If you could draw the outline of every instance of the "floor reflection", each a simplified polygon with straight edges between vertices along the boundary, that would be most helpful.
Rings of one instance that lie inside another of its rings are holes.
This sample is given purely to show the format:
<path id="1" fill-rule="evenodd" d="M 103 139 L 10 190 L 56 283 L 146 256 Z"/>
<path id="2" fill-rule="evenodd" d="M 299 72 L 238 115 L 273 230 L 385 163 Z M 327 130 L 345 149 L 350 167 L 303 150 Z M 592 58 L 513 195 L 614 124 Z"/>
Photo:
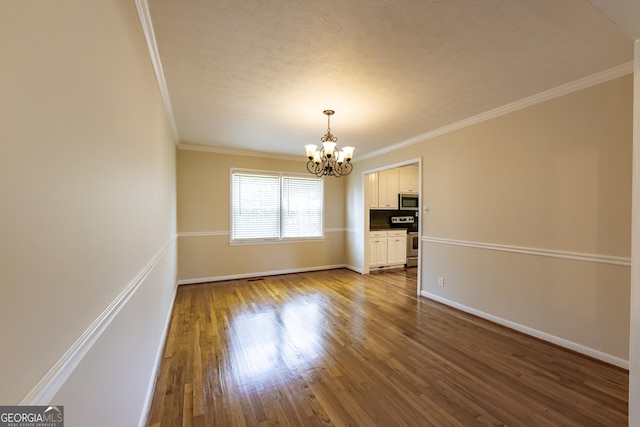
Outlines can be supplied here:
<path id="1" fill-rule="evenodd" d="M 270 381 L 281 376 L 276 371 L 285 367 L 289 369 L 300 369 L 312 364 L 318 358 L 323 356 L 324 338 L 322 325 L 325 320 L 322 295 L 314 295 L 313 297 L 305 296 L 286 303 L 282 308 L 278 307 L 256 313 L 245 312 L 238 316 L 230 319 L 230 353 L 238 383 L 246 385 L 252 383 Z"/>
<path id="2" fill-rule="evenodd" d="M 182 286 L 178 291 L 147 425 L 250 426 L 294 425 L 341 426 L 560 425 L 628 425 L 628 372 L 526 336 L 416 295 L 415 282 L 410 282 L 412 270 L 397 270 L 363 275 L 343 269 L 269 277 L 262 280 L 236 280 L 221 284 Z"/>

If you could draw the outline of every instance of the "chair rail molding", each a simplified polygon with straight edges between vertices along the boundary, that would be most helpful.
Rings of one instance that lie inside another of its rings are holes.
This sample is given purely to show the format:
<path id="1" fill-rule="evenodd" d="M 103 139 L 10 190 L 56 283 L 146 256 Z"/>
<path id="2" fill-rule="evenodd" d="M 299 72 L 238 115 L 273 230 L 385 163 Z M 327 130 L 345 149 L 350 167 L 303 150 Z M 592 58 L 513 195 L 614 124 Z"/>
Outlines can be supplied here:
<path id="1" fill-rule="evenodd" d="M 432 237 L 422 237 L 421 242 L 468 247 L 480 249 L 515 253 L 549 257 L 573 260 L 631 267 L 631 261 L 630 257 L 622 257 L 606 255 L 594 254 L 566 251 L 507 245 L 489 243 L 461 240 Z"/>

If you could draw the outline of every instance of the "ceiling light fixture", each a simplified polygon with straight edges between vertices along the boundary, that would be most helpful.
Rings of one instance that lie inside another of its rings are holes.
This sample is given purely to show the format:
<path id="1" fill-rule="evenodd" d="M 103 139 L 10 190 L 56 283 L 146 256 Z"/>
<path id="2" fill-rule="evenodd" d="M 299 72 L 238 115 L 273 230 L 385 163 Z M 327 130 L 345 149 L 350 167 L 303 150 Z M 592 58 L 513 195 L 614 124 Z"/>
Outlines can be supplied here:
<path id="1" fill-rule="evenodd" d="M 353 156 L 354 147 L 344 147 L 341 151 L 336 145 L 338 138 L 331 134 L 330 125 L 330 116 L 336 113 L 332 110 L 324 110 L 323 114 L 327 115 L 328 126 L 326 134 L 321 138 L 322 148 L 317 151 L 317 145 L 311 144 L 304 146 L 308 157 L 307 168 L 309 172 L 319 177 L 324 176 L 333 176 L 338 177 L 350 174 L 354 166 L 350 163 Z"/>

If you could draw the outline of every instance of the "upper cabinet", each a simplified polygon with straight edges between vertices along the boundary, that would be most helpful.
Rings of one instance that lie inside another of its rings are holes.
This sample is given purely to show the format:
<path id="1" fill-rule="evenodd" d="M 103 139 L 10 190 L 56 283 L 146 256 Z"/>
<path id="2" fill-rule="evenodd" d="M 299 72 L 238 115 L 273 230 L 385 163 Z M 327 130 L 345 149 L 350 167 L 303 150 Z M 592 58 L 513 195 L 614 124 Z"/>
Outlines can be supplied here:
<path id="1" fill-rule="evenodd" d="M 365 190 L 366 194 L 365 197 L 369 208 L 378 208 L 378 199 L 379 188 L 378 173 L 370 173 L 365 176 Z"/>
<path id="2" fill-rule="evenodd" d="M 398 169 L 391 169 L 378 172 L 378 184 L 379 188 L 378 195 L 378 208 L 389 209 L 398 209 Z"/>
<path id="3" fill-rule="evenodd" d="M 390 169 L 365 175 L 365 187 L 367 207 L 371 209 L 398 209 L 398 194 L 403 193 L 419 193 L 418 165 L 410 165 L 405 167 Z"/>
<path id="4" fill-rule="evenodd" d="M 403 167 L 397 169 L 398 173 L 398 193 L 419 193 L 418 165 L 410 165 Z"/>

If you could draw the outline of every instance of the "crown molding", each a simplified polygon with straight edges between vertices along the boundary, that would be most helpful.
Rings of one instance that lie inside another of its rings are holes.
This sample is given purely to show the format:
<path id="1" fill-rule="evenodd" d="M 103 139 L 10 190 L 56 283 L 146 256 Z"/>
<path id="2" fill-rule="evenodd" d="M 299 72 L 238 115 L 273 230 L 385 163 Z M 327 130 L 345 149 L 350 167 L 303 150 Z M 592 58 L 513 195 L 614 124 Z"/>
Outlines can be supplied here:
<path id="1" fill-rule="evenodd" d="M 144 33 L 154 71 L 169 125 L 174 142 L 177 146 L 179 142 L 179 136 L 170 98 L 157 45 L 147 0 L 135 0 L 135 4 L 137 9 L 142 29 Z"/>
<path id="2" fill-rule="evenodd" d="M 240 156 L 250 157 L 267 158 L 291 161 L 299 161 L 302 159 L 307 160 L 303 155 L 299 156 L 271 153 L 258 151 L 242 150 L 227 148 L 206 146 L 184 143 L 180 143 L 176 147 L 181 150 L 206 152 L 220 154 Z"/>
<path id="3" fill-rule="evenodd" d="M 457 130 L 516 111 L 559 97 L 602 83 L 633 73 L 633 62 L 628 62 L 601 72 L 586 77 L 575 81 L 537 94 L 514 102 L 465 119 L 411 138 L 389 146 L 382 149 L 359 156 L 357 160 L 359 161 L 378 156 Z"/>
<path id="4" fill-rule="evenodd" d="M 494 118 L 589 87 L 598 84 L 633 73 L 633 62 L 631 61 L 575 81 L 485 112 L 399 142 L 379 150 L 358 156 L 357 161 L 363 160 L 381 155 L 475 124 Z M 194 151 L 201 151 L 222 154 L 290 160 L 300 160 L 299 156 L 226 148 L 202 146 L 179 142 L 179 136 L 161 61 L 156 41 L 147 0 L 135 0 L 137 10 L 146 41 L 169 124 L 174 141 L 179 149 Z"/>

